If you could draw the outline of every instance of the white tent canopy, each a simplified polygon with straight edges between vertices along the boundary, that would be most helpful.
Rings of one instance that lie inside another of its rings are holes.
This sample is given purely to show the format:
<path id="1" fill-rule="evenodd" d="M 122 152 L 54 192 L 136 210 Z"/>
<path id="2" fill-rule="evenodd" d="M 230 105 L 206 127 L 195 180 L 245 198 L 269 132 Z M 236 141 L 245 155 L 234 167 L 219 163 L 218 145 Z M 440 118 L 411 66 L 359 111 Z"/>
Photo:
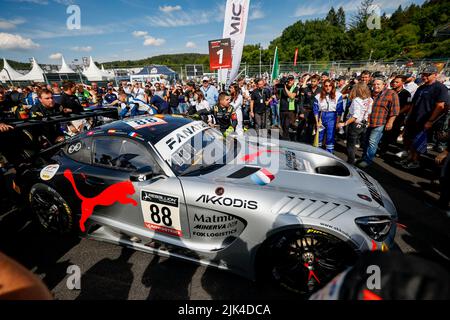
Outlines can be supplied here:
<path id="1" fill-rule="evenodd" d="M 62 64 L 60 70 L 57 72 L 60 74 L 64 74 L 75 73 L 66 63 L 64 57 L 62 57 Z"/>
<path id="2" fill-rule="evenodd" d="M 90 62 L 89 66 L 83 73 L 89 81 L 101 81 L 106 80 L 110 77 L 109 76 L 97 67 L 92 57 L 90 57 Z"/>
<path id="3" fill-rule="evenodd" d="M 105 70 L 104 65 L 102 65 L 101 71 L 103 72 L 104 76 L 108 77 L 108 79 L 110 79 L 114 78 L 114 73 L 110 71 Z"/>
<path id="4" fill-rule="evenodd" d="M 0 73 L 0 81 L 2 82 L 15 81 L 23 76 L 22 74 L 16 71 L 10 66 L 6 60 L 7 59 L 3 59 L 4 66 L 1 72 Z"/>
<path id="5" fill-rule="evenodd" d="M 32 67 L 31 71 L 27 74 L 17 79 L 17 81 L 30 81 L 41 82 L 45 82 L 44 76 L 44 72 L 40 66 L 38 64 L 34 58 L 32 58 Z"/>

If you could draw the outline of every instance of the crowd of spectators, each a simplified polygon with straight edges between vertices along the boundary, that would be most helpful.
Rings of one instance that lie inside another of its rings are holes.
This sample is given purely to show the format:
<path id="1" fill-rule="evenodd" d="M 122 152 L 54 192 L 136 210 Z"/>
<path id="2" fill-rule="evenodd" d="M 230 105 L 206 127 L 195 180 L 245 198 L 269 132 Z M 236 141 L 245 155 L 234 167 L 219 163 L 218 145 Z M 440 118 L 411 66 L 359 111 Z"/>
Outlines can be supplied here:
<path id="1" fill-rule="evenodd" d="M 6 120 L 11 118 L 22 120 L 60 115 L 78 114 L 84 110 L 100 107 L 117 108 L 120 119 L 147 114 L 177 114 L 196 117 L 219 129 L 226 135 L 232 133 L 243 136 L 250 127 L 258 132 L 262 130 L 279 130 L 282 139 L 310 144 L 334 153 L 338 139 L 346 144 L 348 162 L 362 168 L 370 166 L 376 157 L 385 155 L 391 145 L 400 145 L 404 150 L 396 155 L 404 159 L 400 163 L 407 171 L 421 167 L 420 156 L 432 149 L 437 153 L 436 162 L 444 167 L 442 177 L 443 192 L 440 207 L 448 207 L 449 158 L 448 153 L 449 103 L 449 90 L 444 83 L 447 79 L 431 64 L 419 74 L 395 74 L 387 75 L 377 72 L 364 71 L 350 76 L 333 76 L 329 73 L 296 75 L 286 74 L 270 83 L 267 78 L 238 79 L 226 89 L 206 77 L 200 82 L 180 82 L 170 85 L 166 82 L 156 83 L 127 82 L 109 83 L 101 87 L 95 82 L 88 85 L 69 82 L 58 84 L 0 88 L 0 133 L 13 130 Z M 48 130 L 47 135 L 52 143 L 62 142 L 65 136 L 75 135 L 89 128 L 89 120 L 72 121 L 65 134 L 56 130 Z M 357 151 L 361 147 L 362 157 L 357 159 Z"/>

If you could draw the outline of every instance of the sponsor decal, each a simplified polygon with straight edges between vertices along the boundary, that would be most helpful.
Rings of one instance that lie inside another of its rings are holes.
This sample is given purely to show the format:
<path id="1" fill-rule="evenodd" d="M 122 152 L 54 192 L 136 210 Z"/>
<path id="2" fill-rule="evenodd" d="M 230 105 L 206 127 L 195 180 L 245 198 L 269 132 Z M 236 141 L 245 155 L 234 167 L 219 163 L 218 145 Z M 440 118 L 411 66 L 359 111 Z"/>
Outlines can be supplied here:
<path id="1" fill-rule="evenodd" d="M 270 184 L 274 179 L 275 181 L 275 177 L 269 170 L 265 169 L 261 169 L 261 170 L 251 176 L 252 181 L 257 184 L 261 186 L 264 186 Z"/>
<path id="2" fill-rule="evenodd" d="M 86 198 L 80 193 L 77 187 L 71 170 L 66 170 L 64 173 L 65 178 L 70 182 L 78 198 L 82 201 L 81 212 L 82 215 L 79 223 L 81 231 L 85 233 L 85 223 L 93 213 L 96 206 L 103 206 L 108 207 L 113 205 L 117 202 L 124 205 L 132 204 L 133 206 L 137 206 L 138 204 L 134 199 L 129 198 L 136 193 L 133 185 L 130 181 L 120 182 L 113 185 L 107 188 L 97 196 L 92 198 Z"/>
<path id="3" fill-rule="evenodd" d="M 116 130 L 108 130 L 107 133 L 110 134 L 114 134 L 118 131 Z"/>
<path id="4" fill-rule="evenodd" d="M 125 123 L 132 127 L 133 129 L 138 130 L 144 128 L 152 127 L 154 126 L 167 124 L 167 122 L 159 118 L 155 117 L 148 117 L 139 119 L 133 118 L 135 119 L 125 121 Z"/>
<path id="5" fill-rule="evenodd" d="M 129 132 L 129 137 L 135 138 L 139 136 L 136 132 L 131 132 L 130 134 Z"/>
<path id="6" fill-rule="evenodd" d="M 173 196 L 160 194 L 144 191 L 142 191 L 141 200 L 145 227 L 156 232 L 167 234 L 173 236 L 182 237 L 183 234 L 181 228 L 179 204 L 179 198 Z"/>
<path id="7" fill-rule="evenodd" d="M 201 121 L 197 121 L 188 124 L 174 131 L 162 139 L 155 146 L 161 155 L 166 161 L 170 159 L 172 155 L 176 153 L 183 145 L 185 143 L 199 133 L 209 128 L 207 124 Z"/>
<path id="8" fill-rule="evenodd" d="M 278 150 L 263 149 L 254 153 L 246 155 L 240 159 L 242 160 L 240 161 L 247 162 L 253 162 L 265 154 L 280 153 L 280 151 Z"/>
<path id="9" fill-rule="evenodd" d="M 69 154 L 72 154 L 80 151 L 82 147 L 82 144 L 83 143 L 79 142 L 73 145 L 69 146 L 68 151 Z"/>
<path id="10" fill-rule="evenodd" d="M 193 235 L 198 237 L 217 238 L 232 236 L 238 232 L 239 220 L 232 216 L 228 215 L 217 215 L 207 216 L 203 214 L 195 214 L 193 222 Z"/>
<path id="11" fill-rule="evenodd" d="M 52 179 L 56 174 L 60 167 L 60 166 L 56 164 L 54 165 L 50 165 L 41 170 L 40 174 L 40 178 L 44 181 L 48 181 Z"/>
<path id="12" fill-rule="evenodd" d="M 217 188 L 215 192 L 217 196 L 222 196 L 225 192 L 225 191 L 223 187 L 218 187 L 220 188 Z"/>
<path id="13" fill-rule="evenodd" d="M 314 229 L 308 229 L 306 233 L 309 234 L 314 234 L 327 235 L 327 234 L 321 231 Z"/>
<path id="14" fill-rule="evenodd" d="M 303 162 L 298 159 L 297 158 L 295 153 L 291 151 L 287 151 L 285 152 L 286 160 L 286 165 L 289 169 L 297 171 L 306 171 L 306 167 L 304 163 L 302 163 L 306 161 L 304 159 Z"/>
<path id="15" fill-rule="evenodd" d="M 368 188 L 373 200 L 379 204 L 383 207 L 384 207 L 384 203 L 383 202 L 382 197 L 379 193 L 376 186 L 373 184 L 365 174 L 364 172 L 360 171 L 358 171 L 359 174 Z"/>
<path id="16" fill-rule="evenodd" d="M 253 210 L 257 210 L 258 208 L 258 202 L 256 201 L 246 200 L 227 198 L 219 196 L 215 196 L 201 195 L 196 201 L 196 202 L 200 202 L 206 204 L 218 205 L 221 206 L 237 208 L 241 208 Z"/>

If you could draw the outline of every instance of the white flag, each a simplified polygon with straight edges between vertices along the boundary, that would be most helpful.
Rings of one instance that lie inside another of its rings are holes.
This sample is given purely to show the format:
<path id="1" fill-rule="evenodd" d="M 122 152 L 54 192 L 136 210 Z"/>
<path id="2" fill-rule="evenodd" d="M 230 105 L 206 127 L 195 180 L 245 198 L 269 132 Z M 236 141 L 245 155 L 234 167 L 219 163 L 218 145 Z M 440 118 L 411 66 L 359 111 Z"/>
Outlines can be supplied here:
<path id="1" fill-rule="evenodd" d="M 232 68 L 219 70 L 219 82 L 224 83 L 228 86 L 235 80 L 239 72 L 245 40 L 249 10 L 250 4 L 250 0 L 227 0 L 225 14 L 223 38 L 231 38 L 232 54 Z"/>

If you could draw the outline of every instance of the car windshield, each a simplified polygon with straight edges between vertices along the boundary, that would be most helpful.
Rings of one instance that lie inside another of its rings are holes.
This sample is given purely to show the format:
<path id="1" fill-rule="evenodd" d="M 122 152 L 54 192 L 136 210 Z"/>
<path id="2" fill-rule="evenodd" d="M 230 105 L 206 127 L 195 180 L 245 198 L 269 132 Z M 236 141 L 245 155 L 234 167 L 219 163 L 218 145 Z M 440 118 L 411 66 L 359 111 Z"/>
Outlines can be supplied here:
<path id="1" fill-rule="evenodd" d="M 223 166 L 234 159 L 239 152 L 239 142 L 234 139 L 225 139 L 221 133 L 215 129 L 210 128 L 199 133 L 185 143 L 171 156 L 170 163 L 172 168 L 177 175 L 198 175 L 214 171 Z"/>

